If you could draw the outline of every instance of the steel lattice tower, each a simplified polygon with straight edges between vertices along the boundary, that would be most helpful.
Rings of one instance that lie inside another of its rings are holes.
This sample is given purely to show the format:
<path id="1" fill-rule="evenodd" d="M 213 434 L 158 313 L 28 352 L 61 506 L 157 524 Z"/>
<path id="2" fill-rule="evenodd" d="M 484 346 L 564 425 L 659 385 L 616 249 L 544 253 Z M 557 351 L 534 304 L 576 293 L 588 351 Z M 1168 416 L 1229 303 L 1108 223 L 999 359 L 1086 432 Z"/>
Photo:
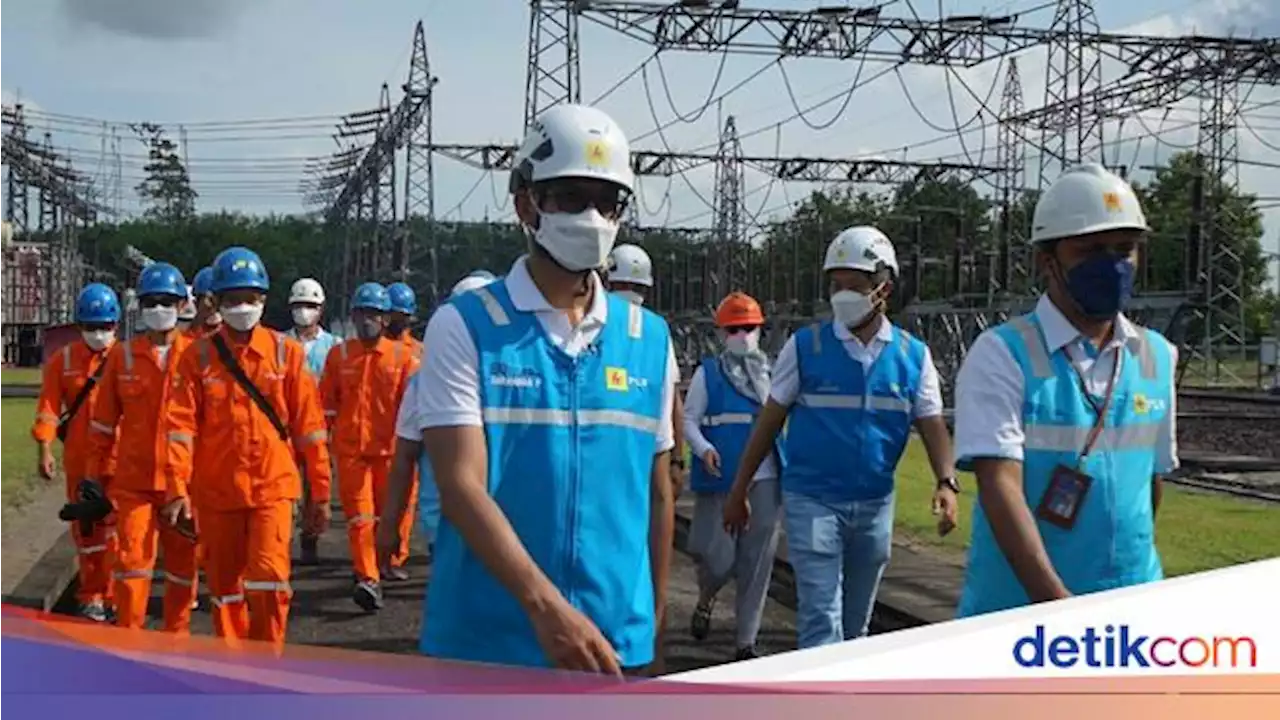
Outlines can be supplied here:
<path id="1" fill-rule="evenodd" d="M 726 120 L 719 142 L 715 172 L 714 218 L 713 229 L 714 246 L 712 261 L 709 265 L 709 303 L 713 306 L 730 291 L 747 288 L 748 272 L 743 237 L 742 201 L 744 190 L 743 152 L 734 118 L 731 114 Z"/>
<path id="2" fill-rule="evenodd" d="M 1203 354 L 1206 359 L 1214 359 L 1219 346 L 1226 345 L 1243 350 L 1245 329 L 1243 261 L 1235 239 L 1230 235 L 1236 230 L 1239 219 L 1236 207 L 1229 201 L 1238 191 L 1238 138 L 1236 125 L 1240 110 L 1238 84 L 1220 80 L 1209 84 L 1202 99 L 1198 151 L 1201 171 L 1200 188 L 1203 210 L 1199 218 L 1201 258 L 1198 278 L 1207 306 L 1203 336 Z"/>
<path id="3" fill-rule="evenodd" d="M 412 124 L 413 130 L 405 146 L 404 212 L 398 263 L 398 272 L 402 281 L 409 283 L 410 267 L 423 256 L 413 226 L 415 217 L 425 221 L 428 259 L 430 266 L 427 296 L 434 302 L 439 296 L 438 255 L 438 239 L 435 229 L 433 127 L 432 93 L 438 80 L 431 72 L 423 25 L 420 20 L 415 28 L 411 60 L 404 92 L 417 103 L 422 118 Z"/>
<path id="4" fill-rule="evenodd" d="M 1087 96 L 1102 86 L 1101 55 L 1087 43 L 1090 37 L 1098 35 L 1100 30 L 1091 0 L 1059 0 L 1052 28 L 1056 32 L 1049 44 L 1046 75 L 1045 106 L 1061 105 L 1061 109 L 1047 118 L 1042 130 L 1042 150 L 1037 187 L 1044 187 L 1065 169 L 1101 152 L 1103 145 L 1103 119 Z"/>
<path id="5" fill-rule="evenodd" d="M 559 104 L 581 102 L 581 91 L 578 25 L 578 13 L 572 5 L 560 3 L 545 3 L 540 0 L 530 0 L 530 16 L 524 121 L 524 129 L 546 108 Z"/>
<path id="6" fill-rule="evenodd" d="M 1026 143 L 1020 126 L 1006 119 L 1022 114 L 1025 109 L 1023 91 L 1016 58 L 1011 58 L 1008 64 L 999 113 L 1001 120 L 998 127 L 997 164 L 1002 169 L 997 178 L 997 197 L 1000 203 L 1000 266 L 999 280 L 1001 292 L 1012 295 L 1025 293 L 1032 283 L 1026 243 L 1026 228 L 1029 220 L 1013 210 L 1021 207 L 1021 197 L 1026 187 Z"/>

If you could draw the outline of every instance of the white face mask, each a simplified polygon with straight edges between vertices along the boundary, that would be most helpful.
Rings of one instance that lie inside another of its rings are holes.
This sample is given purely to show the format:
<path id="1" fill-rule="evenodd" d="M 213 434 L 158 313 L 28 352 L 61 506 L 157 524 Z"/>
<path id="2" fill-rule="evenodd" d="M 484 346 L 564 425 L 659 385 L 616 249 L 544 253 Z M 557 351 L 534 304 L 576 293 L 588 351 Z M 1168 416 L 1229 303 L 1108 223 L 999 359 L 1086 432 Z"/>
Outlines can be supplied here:
<path id="1" fill-rule="evenodd" d="M 539 213 L 539 226 L 534 233 L 534 239 L 542 247 L 562 266 L 570 271 L 581 272 L 604 266 L 618 233 L 618 224 L 606 218 L 591 206 L 581 213 L 574 214 L 562 213 Z"/>
<path id="2" fill-rule="evenodd" d="M 842 290 L 832 295 L 830 299 L 835 321 L 848 328 L 858 327 L 873 311 L 875 306 L 870 296 L 851 290 Z"/>
<path id="3" fill-rule="evenodd" d="M 316 308 L 299 307 L 292 310 L 292 315 L 294 322 L 297 327 L 309 327 L 313 325 L 318 321 L 320 314 L 320 310 Z"/>
<path id="4" fill-rule="evenodd" d="M 111 345 L 115 338 L 115 331 L 107 330 L 96 330 L 92 331 L 82 331 L 82 337 L 88 346 L 95 351 L 101 351 Z"/>
<path id="5" fill-rule="evenodd" d="M 259 323 L 264 309 L 263 305 L 246 303 L 230 307 L 221 308 L 221 317 L 233 329 L 242 332 L 246 332 L 252 329 Z"/>
<path id="6" fill-rule="evenodd" d="M 220 312 L 214 312 L 206 318 L 205 325 L 211 327 L 216 327 L 222 323 L 222 316 Z"/>
<path id="7" fill-rule="evenodd" d="M 644 297 L 638 292 L 630 290 L 620 290 L 614 292 L 618 295 L 635 305 L 640 306 L 644 305 Z"/>
<path id="8" fill-rule="evenodd" d="M 143 308 L 140 312 L 140 318 L 143 326 L 152 331 L 166 332 L 175 328 L 177 323 L 177 308 L 173 307 L 156 306 L 156 307 Z"/>
<path id="9" fill-rule="evenodd" d="M 747 333 L 739 333 L 730 335 L 726 335 L 724 343 L 727 351 L 731 354 L 740 356 L 749 354 L 759 349 L 759 338 L 760 332 L 758 328 Z"/>

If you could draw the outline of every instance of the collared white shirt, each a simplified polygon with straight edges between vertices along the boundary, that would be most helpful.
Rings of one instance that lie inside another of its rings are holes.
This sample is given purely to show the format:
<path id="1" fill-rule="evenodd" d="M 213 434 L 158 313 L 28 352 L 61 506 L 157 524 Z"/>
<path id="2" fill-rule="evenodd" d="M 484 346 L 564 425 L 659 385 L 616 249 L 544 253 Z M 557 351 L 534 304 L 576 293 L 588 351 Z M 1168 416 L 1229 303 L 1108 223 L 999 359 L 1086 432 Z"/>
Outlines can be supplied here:
<path id="1" fill-rule="evenodd" d="M 783 407 L 790 407 L 797 399 L 800 389 L 799 368 L 794 334 L 786 342 L 773 367 L 770 398 Z M 869 343 L 864 345 L 848 328 L 840 324 L 833 324 L 833 331 L 851 358 L 860 363 L 866 373 L 883 350 L 893 339 L 893 324 L 884 317 L 878 330 Z M 919 389 L 913 401 L 913 412 L 915 418 L 926 418 L 941 415 L 944 407 L 940 387 L 939 377 L 930 350 L 926 347 Z"/>
<path id="2" fill-rule="evenodd" d="M 409 379 L 397 413 L 396 424 L 396 434 L 398 438 L 411 441 L 421 442 L 421 427 L 418 417 L 418 395 L 416 389 L 421 372 L 415 372 Z"/>
<path id="3" fill-rule="evenodd" d="M 417 418 L 418 438 L 426 428 L 452 426 L 483 426 L 479 394 L 478 351 L 462 317 L 454 305 L 443 305 L 435 312 L 429 321 L 423 338 L 425 352 L 422 365 L 410 390 L 416 399 L 412 403 Z M 570 356 L 576 356 L 594 341 L 607 321 L 608 302 L 603 284 L 595 273 L 588 274 L 593 288 L 592 304 L 582 321 L 575 327 L 571 325 L 566 312 L 552 307 L 538 289 L 528 271 L 525 257 L 520 257 L 504 279 L 512 302 L 517 310 L 534 313 L 550 339 Z M 664 389 L 656 453 L 673 449 L 672 409 L 679 369 L 669 340 L 667 380 Z"/>
<path id="4" fill-rule="evenodd" d="M 691 380 L 684 399 L 683 432 L 694 454 L 693 462 L 699 462 L 707 450 L 714 447 L 701 431 L 701 423 L 707 412 L 708 400 L 704 367 L 700 364 Z M 761 464 L 753 477 L 754 480 L 770 479 L 779 477 L 773 454 L 769 453 Z"/>
<path id="5" fill-rule="evenodd" d="M 1005 343 L 991 329 L 980 335 L 969 349 L 957 377 L 955 397 L 955 437 L 957 458 L 968 459 L 984 457 L 1022 460 L 1024 456 L 1023 408 L 1025 380 L 1021 368 Z M 1081 335 L 1047 296 L 1043 294 L 1033 311 L 1043 330 L 1049 353 L 1065 348 L 1068 357 L 1079 372 L 1089 393 L 1101 400 L 1116 368 L 1117 349 L 1127 345 L 1130 351 L 1135 351 L 1142 331 L 1122 315 L 1118 317 L 1112 338 L 1101 351 L 1096 351 L 1088 340 Z M 1155 473 L 1168 473 L 1178 467 L 1176 440 L 1176 389 L 1170 377 L 1170 405 L 1158 431 Z M 1177 348 L 1170 345 L 1173 367 L 1177 365 Z"/>

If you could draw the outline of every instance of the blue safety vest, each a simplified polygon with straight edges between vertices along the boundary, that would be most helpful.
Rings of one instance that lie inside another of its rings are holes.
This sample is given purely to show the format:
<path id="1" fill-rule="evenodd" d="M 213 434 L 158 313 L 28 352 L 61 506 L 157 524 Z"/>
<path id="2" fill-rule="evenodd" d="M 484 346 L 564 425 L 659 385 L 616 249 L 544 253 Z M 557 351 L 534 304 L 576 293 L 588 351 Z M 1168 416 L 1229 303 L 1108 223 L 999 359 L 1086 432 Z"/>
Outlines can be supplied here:
<path id="1" fill-rule="evenodd" d="M 1166 341 L 1155 331 L 1144 329 L 1137 352 L 1122 351 L 1122 363 L 1103 431 L 1080 470 L 1094 479 L 1078 512 L 1074 528 L 1066 530 L 1036 518 L 1038 529 L 1054 568 L 1073 595 L 1160 580 L 1163 574 L 1153 535 L 1152 481 L 1159 428 L 1172 403 L 1172 358 Z M 1022 420 L 1024 435 L 1023 485 L 1025 498 L 1034 511 L 1048 487 L 1055 467 L 1060 464 L 1073 468 L 1097 417 L 1063 348 L 1050 355 L 1035 314 L 1018 317 L 994 329 L 1022 370 L 1025 382 Z M 997 543 L 980 504 L 975 504 L 972 536 L 959 616 L 968 616 L 1023 606 L 1030 600 Z M 970 469 L 972 458 L 961 458 L 960 467 Z"/>
<path id="2" fill-rule="evenodd" d="M 713 357 L 703 359 L 702 367 L 706 388 L 707 407 L 701 422 L 702 434 L 715 448 L 721 459 L 721 477 L 715 477 L 706 470 L 700 458 L 693 458 L 690 485 L 695 492 L 722 493 L 731 490 L 741 457 L 747 445 L 755 420 L 761 409 L 760 404 L 740 393 L 721 372 L 719 360 Z M 785 467 L 781 441 L 775 439 L 774 456 L 780 471 Z"/>
<path id="3" fill-rule="evenodd" d="M 325 364 L 330 350 L 340 342 L 336 337 L 322 328 L 313 340 L 305 341 L 298 337 L 296 328 L 291 328 L 287 333 L 301 344 L 304 348 L 307 368 L 317 380 L 322 376 Z"/>
<path id="4" fill-rule="evenodd" d="M 552 342 L 533 313 L 516 310 L 503 281 L 451 299 L 465 321 L 478 351 L 478 373 L 488 459 L 488 489 L 536 564 L 574 607 L 589 617 L 619 654 L 624 667 L 644 666 L 653 660 L 655 617 L 649 554 L 650 489 L 670 347 L 669 328 L 658 315 L 608 294 L 608 319 L 595 343 L 574 359 Z M 424 653 L 443 658 L 526 666 L 548 666 L 529 619 L 515 598 L 468 547 L 446 516 L 439 521 L 421 648 Z"/>
<path id="5" fill-rule="evenodd" d="M 783 475 L 783 489 L 825 502 L 846 502 L 884 498 L 893 491 L 894 473 L 908 442 L 913 416 L 914 399 L 918 391 L 926 354 L 925 344 L 897 327 L 892 327 L 892 337 L 868 371 L 848 354 L 829 321 L 797 330 L 794 340 L 800 378 L 799 396 L 790 413 L 786 447 L 788 466 Z"/>

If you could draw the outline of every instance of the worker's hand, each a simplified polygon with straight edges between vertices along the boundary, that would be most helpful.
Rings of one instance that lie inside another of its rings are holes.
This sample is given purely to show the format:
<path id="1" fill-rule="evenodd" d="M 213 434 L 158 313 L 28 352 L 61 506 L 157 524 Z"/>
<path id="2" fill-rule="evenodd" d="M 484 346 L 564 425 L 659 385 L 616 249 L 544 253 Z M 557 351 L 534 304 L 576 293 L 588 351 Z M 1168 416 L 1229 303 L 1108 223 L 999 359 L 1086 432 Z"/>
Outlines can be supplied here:
<path id="1" fill-rule="evenodd" d="M 952 489 L 943 486 L 935 491 L 932 501 L 932 514 L 938 517 L 937 528 L 939 536 L 944 536 L 948 534 L 957 526 L 958 508 L 958 497 Z"/>
<path id="2" fill-rule="evenodd" d="M 562 597 L 557 597 L 554 602 L 530 616 L 538 641 L 549 660 L 556 668 L 612 675 L 621 678 L 620 656 L 590 619 Z"/>
<path id="3" fill-rule="evenodd" d="M 400 536 L 398 522 L 381 521 L 377 524 L 376 537 L 376 549 L 379 567 L 390 567 L 391 559 L 400 547 Z"/>
<path id="4" fill-rule="evenodd" d="M 709 473 L 715 477 L 720 477 L 721 473 L 721 459 L 717 451 L 713 448 L 708 448 L 700 458 Z"/>
<path id="5" fill-rule="evenodd" d="M 739 492 L 736 487 L 726 499 L 723 514 L 724 529 L 731 535 L 738 535 L 748 527 L 751 513 L 750 504 L 746 492 Z"/>
<path id="6" fill-rule="evenodd" d="M 56 463 L 52 448 L 46 445 L 41 447 L 38 468 L 38 475 L 47 482 L 54 480 L 56 470 Z"/>
<path id="7" fill-rule="evenodd" d="M 313 501 L 308 510 L 309 514 L 306 525 L 310 534 L 317 536 L 324 533 L 328 529 L 332 514 L 330 500 L 326 499 L 323 501 Z"/>
<path id="8" fill-rule="evenodd" d="M 180 521 L 188 521 L 192 518 L 189 498 L 185 497 L 178 497 L 166 504 L 161 511 L 161 518 L 168 526 L 177 526 Z"/>

